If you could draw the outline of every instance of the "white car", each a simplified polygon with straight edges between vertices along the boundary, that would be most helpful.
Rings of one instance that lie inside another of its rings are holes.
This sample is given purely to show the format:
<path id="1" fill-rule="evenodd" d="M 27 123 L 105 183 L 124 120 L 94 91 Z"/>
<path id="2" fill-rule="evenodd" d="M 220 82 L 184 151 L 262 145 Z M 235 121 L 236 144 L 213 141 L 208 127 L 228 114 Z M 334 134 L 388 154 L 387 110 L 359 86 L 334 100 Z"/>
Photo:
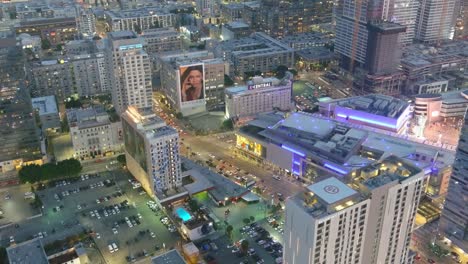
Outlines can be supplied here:
<path id="1" fill-rule="evenodd" d="M 109 243 L 108 248 L 110 252 L 111 253 L 115 252 L 115 251 L 112 245 L 110 244 Z"/>
<path id="2" fill-rule="evenodd" d="M 81 205 L 77 205 L 77 209 L 80 210 L 82 209 Z"/>
<path id="3" fill-rule="evenodd" d="M 10 236 L 10 243 L 14 243 L 15 241 L 13 236 Z"/>
<path id="4" fill-rule="evenodd" d="M 116 243 L 112 243 L 112 245 L 114 249 L 114 251 L 118 251 L 118 247 L 117 247 Z"/>
<path id="5" fill-rule="evenodd" d="M 118 230 L 116 228 L 112 228 L 112 230 L 114 234 L 118 234 Z"/>
<path id="6" fill-rule="evenodd" d="M 96 233 L 96 239 L 100 239 L 101 237 L 99 233 Z"/>
<path id="7" fill-rule="evenodd" d="M 137 215 L 140 220 L 142 217 L 140 213 L 137 214 Z"/>
<path id="8" fill-rule="evenodd" d="M 151 232 L 150 235 L 152 238 L 155 238 L 156 236 L 154 232 Z"/>

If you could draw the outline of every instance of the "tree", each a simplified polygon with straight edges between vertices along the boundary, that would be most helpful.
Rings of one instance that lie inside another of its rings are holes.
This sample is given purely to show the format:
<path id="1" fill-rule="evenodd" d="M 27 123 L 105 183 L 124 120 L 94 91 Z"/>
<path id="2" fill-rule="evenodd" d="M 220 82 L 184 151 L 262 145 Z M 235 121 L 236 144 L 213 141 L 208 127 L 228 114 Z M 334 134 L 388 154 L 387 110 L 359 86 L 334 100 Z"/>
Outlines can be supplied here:
<path id="1" fill-rule="evenodd" d="M 51 44 L 49 40 L 47 39 L 42 39 L 41 42 L 41 47 L 43 50 L 47 50 L 51 48 Z"/>
<path id="2" fill-rule="evenodd" d="M 222 129 L 227 130 L 231 130 L 235 127 L 234 126 L 232 119 L 228 119 L 224 120 L 221 126 L 222 126 Z"/>
<path id="3" fill-rule="evenodd" d="M 250 216 L 250 221 L 253 222 L 255 221 L 255 217 L 254 216 Z"/>
<path id="4" fill-rule="evenodd" d="M 19 171 L 18 175 L 21 183 L 33 183 L 39 181 L 42 177 L 42 173 L 41 166 L 34 164 L 30 164 L 32 165 L 27 165 L 22 167 Z"/>
<path id="5" fill-rule="evenodd" d="M 244 218 L 243 220 L 244 224 L 248 225 L 250 223 L 250 219 L 248 218 Z"/>
<path id="6" fill-rule="evenodd" d="M 279 80 L 280 79 L 284 78 L 286 71 L 288 71 L 288 67 L 284 65 L 279 65 L 276 70 L 275 73 L 276 71 L 276 76 Z"/>
<path id="7" fill-rule="evenodd" d="M 122 155 L 117 156 L 117 161 L 123 166 L 127 165 L 126 164 L 126 158 L 125 154 L 120 154 Z"/>
<path id="8" fill-rule="evenodd" d="M 228 225 L 226 228 L 226 234 L 231 241 L 232 239 L 233 228 L 232 225 Z"/>
<path id="9" fill-rule="evenodd" d="M 80 108 L 82 107 L 82 103 L 79 99 L 71 98 L 69 99 L 71 100 L 66 100 L 65 102 L 65 106 L 67 109 L 74 108 Z"/>
<path id="10" fill-rule="evenodd" d="M 248 251 L 249 245 L 249 241 L 244 239 L 241 243 L 240 249 L 241 247 L 242 252 L 244 252 L 244 253 Z"/>
<path id="11" fill-rule="evenodd" d="M 224 86 L 227 87 L 232 86 L 234 85 L 234 81 L 226 74 L 224 76 Z"/>
<path id="12" fill-rule="evenodd" d="M 199 209 L 200 208 L 196 200 L 191 199 L 188 201 L 188 205 L 191 211 L 193 212 L 197 212 Z"/>
<path id="13" fill-rule="evenodd" d="M 61 131 L 64 132 L 69 132 L 69 128 L 67 116 L 68 115 L 64 115 L 64 116 L 61 122 Z"/>
<path id="14" fill-rule="evenodd" d="M 0 263 L 8 263 L 7 254 L 6 248 L 4 247 L 0 247 Z"/>
<path id="15" fill-rule="evenodd" d="M 62 44 L 57 44 L 55 48 L 56 51 L 62 51 L 63 49 L 63 48 Z"/>

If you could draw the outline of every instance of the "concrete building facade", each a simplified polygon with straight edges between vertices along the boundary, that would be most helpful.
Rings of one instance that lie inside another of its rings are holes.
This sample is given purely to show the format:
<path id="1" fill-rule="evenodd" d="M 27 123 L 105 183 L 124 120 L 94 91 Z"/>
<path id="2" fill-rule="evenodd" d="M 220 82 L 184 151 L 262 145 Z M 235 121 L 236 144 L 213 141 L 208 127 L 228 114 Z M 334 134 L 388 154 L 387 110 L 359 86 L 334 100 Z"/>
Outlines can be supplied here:
<path id="1" fill-rule="evenodd" d="M 166 125 L 164 121 L 155 115 L 151 108 L 141 108 L 129 107 L 122 115 L 122 122 L 126 153 L 127 167 L 134 177 L 141 183 L 143 188 L 152 196 L 161 195 L 163 191 L 172 189 L 182 185 L 181 168 L 181 163 L 179 155 L 179 135 L 175 129 Z"/>
<path id="2" fill-rule="evenodd" d="M 292 97 L 292 92 L 293 84 L 292 80 L 286 78 L 282 80 L 275 78 L 263 78 L 258 76 L 247 82 L 246 86 L 238 86 L 225 89 L 226 97 L 225 101 L 226 109 L 226 117 L 237 119 L 252 117 L 259 113 L 272 111 L 276 109 L 284 111 L 288 111 L 293 109 Z"/>
<path id="3" fill-rule="evenodd" d="M 112 32 L 108 34 L 108 46 L 106 56 L 106 61 L 109 68 L 109 77 L 112 89 L 112 99 L 114 107 L 119 114 L 124 112 L 128 106 L 145 107 L 151 106 L 152 101 L 151 65 L 149 55 L 143 49 L 143 40 L 137 36 L 134 32 L 128 31 L 120 31 L 116 32 Z"/>
<path id="4" fill-rule="evenodd" d="M 446 198 L 443 212 L 442 212 L 440 224 L 441 231 L 444 232 L 446 238 L 455 246 L 461 249 L 466 254 L 468 250 L 468 203 L 465 201 L 468 196 L 468 191 L 466 187 L 468 183 L 468 169 L 466 165 L 468 161 L 468 115 L 465 115 L 464 125 L 461 131 L 460 138 L 452 173 L 449 185 L 449 191 Z"/>
<path id="5" fill-rule="evenodd" d="M 286 264 L 303 263 L 367 263 L 371 264 L 384 263 L 410 263 L 411 255 L 409 248 L 415 215 L 422 194 L 425 177 L 424 173 L 419 169 L 394 156 L 390 156 L 380 161 L 355 171 L 345 179 L 339 180 L 334 176 L 318 182 L 307 187 L 308 191 L 287 201 L 284 241 L 286 241 L 284 259 Z"/>
<path id="6" fill-rule="evenodd" d="M 97 108 L 77 109 L 72 109 L 67 111 L 67 117 L 70 129 L 70 133 L 74 152 L 74 157 L 81 160 L 111 155 L 121 151 L 123 146 L 122 127 L 121 123 L 116 120 L 111 121 L 109 116 L 103 108 L 95 107 Z"/>

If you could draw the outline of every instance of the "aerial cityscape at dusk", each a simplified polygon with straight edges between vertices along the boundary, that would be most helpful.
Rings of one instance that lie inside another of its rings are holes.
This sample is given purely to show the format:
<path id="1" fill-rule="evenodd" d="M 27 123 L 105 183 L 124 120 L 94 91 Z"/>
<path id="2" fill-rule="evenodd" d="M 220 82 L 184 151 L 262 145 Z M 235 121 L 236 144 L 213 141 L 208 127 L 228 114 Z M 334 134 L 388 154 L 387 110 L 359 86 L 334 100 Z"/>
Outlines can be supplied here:
<path id="1" fill-rule="evenodd" d="M 468 264 L 468 0 L 49 0 L 0 0 L 0 264 L 336 264 Z"/>

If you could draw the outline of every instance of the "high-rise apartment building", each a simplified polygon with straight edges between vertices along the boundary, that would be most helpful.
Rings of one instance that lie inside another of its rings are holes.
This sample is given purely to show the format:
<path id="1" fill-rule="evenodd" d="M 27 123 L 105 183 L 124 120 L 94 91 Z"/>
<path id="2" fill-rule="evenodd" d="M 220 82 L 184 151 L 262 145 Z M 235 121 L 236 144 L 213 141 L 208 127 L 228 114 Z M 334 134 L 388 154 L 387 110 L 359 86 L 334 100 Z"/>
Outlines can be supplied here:
<path id="1" fill-rule="evenodd" d="M 454 20 L 456 0 L 422 0 L 421 5 L 418 10 L 418 14 L 416 24 L 416 39 L 422 42 L 429 43 L 434 43 L 453 38 L 454 33 L 455 19 Z"/>
<path id="2" fill-rule="evenodd" d="M 453 165 L 453 171 L 450 179 L 449 188 L 446 198 L 443 213 L 442 211 L 440 226 L 441 230 L 450 241 L 465 252 L 468 252 L 468 190 L 466 187 L 468 183 L 468 115 L 465 114 L 465 122 L 461 131 L 459 143 L 454 164 Z"/>
<path id="3" fill-rule="evenodd" d="M 113 103 L 116 110 L 119 114 L 124 112 L 128 106 L 145 107 L 151 106 L 152 102 L 151 64 L 149 56 L 143 49 L 143 40 L 137 36 L 134 32 L 128 31 L 119 31 L 117 32 L 109 32 L 108 37 L 107 62 L 109 69 L 109 80 L 111 81 L 112 97 Z"/>
<path id="4" fill-rule="evenodd" d="M 182 185 L 181 172 L 181 163 L 179 155 L 179 137 L 178 133 L 174 128 L 167 126 L 163 120 L 155 115 L 151 108 L 138 108 L 131 106 L 121 115 L 125 146 L 127 166 L 132 175 L 141 183 L 143 188 L 152 196 L 165 190 L 169 190 Z"/>
<path id="5" fill-rule="evenodd" d="M 394 0 L 374 1 L 370 2 L 364 1 L 339 0 L 334 10 L 334 14 L 336 22 L 336 33 L 335 50 L 341 57 L 343 68 L 354 67 L 354 65 L 350 65 L 351 61 L 358 66 L 364 66 L 366 62 L 369 33 L 368 23 L 378 23 L 382 21 L 388 21 L 396 23 L 406 28 L 406 32 L 400 32 L 399 39 L 399 45 L 405 46 L 413 42 L 414 36 L 414 21 L 416 20 L 418 3 L 412 0 Z M 398 51 L 398 48 L 393 49 Z"/>
<path id="6" fill-rule="evenodd" d="M 32 88 L 32 94 L 36 97 L 56 95 L 58 100 L 62 101 L 73 94 L 77 93 L 76 87 L 74 86 L 73 75 L 68 62 L 56 60 L 46 60 L 48 61 L 34 62 L 31 66 L 31 80 L 33 85 Z"/>
<path id="7" fill-rule="evenodd" d="M 308 186 L 307 191 L 288 200 L 286 204 L 284 263 L 288 264 L 317 263 L 367 263 L 371 264 L 384 263 L 409 263 L 411 256 L 409 248 L 414 219 L 423 190 L 423 186 L 425 178 L 424 172 L 399 158 L 392 155 L 380 161 L 357 170 L 341 180 L 331 177 Z"/>
<path id="8" fill-rule="evenodd" d="M 182 48 L 182 38 L 180 34 L 174 28 L 168 27 L 170 28 L 161 28 L 144 30 L 141 36 L 144 41 L 144 48 L 147 53 L 151 55 L 163 52 L 179 50 L 183 49 Z"/>
<path id="9" fill-rule="evenodd" d="M 76 8 L 76 22 L 79 36 L 85 38 L 93 38 L 96 33 L 96 18 L 91 9 L 83 9 L 82 7 L 78 6 Z"/>

